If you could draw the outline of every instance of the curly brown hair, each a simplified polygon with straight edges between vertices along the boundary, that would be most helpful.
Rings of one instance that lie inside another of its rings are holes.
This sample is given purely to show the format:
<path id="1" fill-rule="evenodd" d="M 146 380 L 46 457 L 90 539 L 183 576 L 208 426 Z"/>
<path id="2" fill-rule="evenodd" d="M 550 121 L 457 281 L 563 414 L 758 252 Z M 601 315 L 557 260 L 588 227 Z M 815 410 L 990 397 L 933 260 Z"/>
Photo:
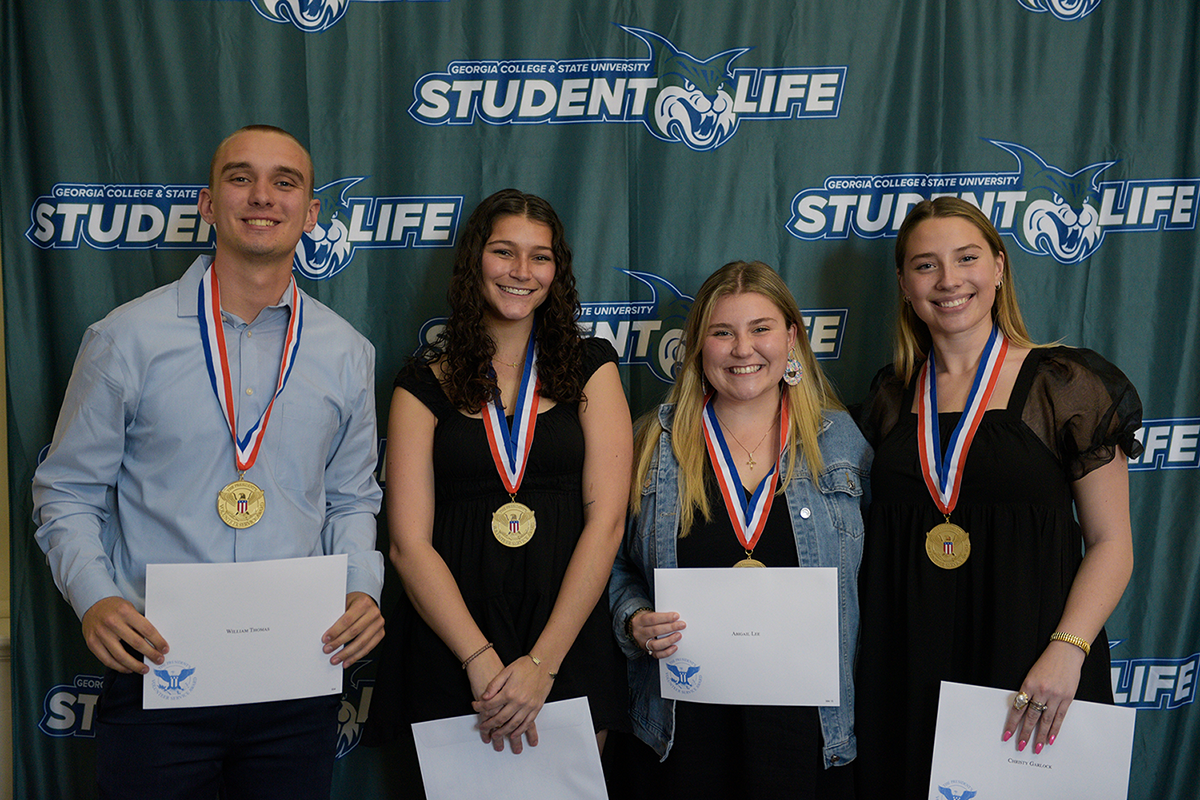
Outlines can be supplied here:
<path id="1" fill-rule="evenodd" d="M 482 287 L 482 255 L 497 218 L 514 215 L 549 226 L 556 273 L 545 300 L 535 311 L 538 373 L 541 395 L 559 402 L 578 402 L 584 399 L 581 370 L 582 336 L 577 323 L 580 307 L 572 269 L 572 252 L 566 241 L 563 224 L 550 204 L 540 197 L 509 188 L 492 194 L 478 205 L 466 223 L 458 245 L 447 297 L 451 312 L 445 328 L 436 342 L 418 356 L 426 363 L 442 360 L 443 387 L 453 405 L 469 413 L 479 412 L 496 394 L 498 386 L 490 365 L 497 348 L 484 323 L 486 303 Z"/>

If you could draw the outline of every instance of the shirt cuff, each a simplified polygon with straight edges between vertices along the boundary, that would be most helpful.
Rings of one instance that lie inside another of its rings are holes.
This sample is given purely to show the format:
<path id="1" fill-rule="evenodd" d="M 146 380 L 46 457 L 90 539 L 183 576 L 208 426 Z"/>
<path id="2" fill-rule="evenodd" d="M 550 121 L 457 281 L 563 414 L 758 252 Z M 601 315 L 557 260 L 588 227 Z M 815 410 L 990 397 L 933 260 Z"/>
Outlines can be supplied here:
<path id="1" fill-rule="evenodd" d="M 379 606 L 384 578 L 384 571 L 383 554 L 376 550 L 350 555 L 348 559 L 347 588 L 347 594 L 354 592 L 362 592 L 370 596 Z"/>
<path id="2" fill-rule="evenodd" d="M 86 612 L 96 603 L 106 598 L 115 596 L 119 597 L 123 596 L 106 572 L 102 578 L 78 576 L 68 589 L 67 596 L 68 601 L 81 621 Z"/>

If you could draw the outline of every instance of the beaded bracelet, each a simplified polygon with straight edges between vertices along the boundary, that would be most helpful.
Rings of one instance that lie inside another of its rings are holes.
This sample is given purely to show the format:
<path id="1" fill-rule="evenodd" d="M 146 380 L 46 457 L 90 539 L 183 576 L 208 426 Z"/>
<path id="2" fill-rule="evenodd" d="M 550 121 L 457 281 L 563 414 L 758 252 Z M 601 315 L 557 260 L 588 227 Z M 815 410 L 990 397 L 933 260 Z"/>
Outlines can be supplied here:
<path id="1" fill-rule="evenodd" d="M 1073 645 L 1084 651 L 1085 656 L 1090 655 L 1090 644 L 1082 638 L 1071 634 L 1059 631 L 1054 633 L 1050 636 L 1050 640 L 1055 641 L 1062 641 Z"/>
<path id="2" fill-rule="evenodd" d="M 469 656 L 462 663 L 462 668 L 465 670 L 472 661 L 489 649 L 494 647 L 493 643 L 489 642 L 483 646 Z"/>
<path id="3" fill-rule="evenodd" d="M 651 607 L 645 606 L 637 609 L 628 616 L 625 622 L 625 633 L 628 639 L 636 644 L 636 641 L 632 632 L 632 622 L 634 617 L 638 614 L 644 611 L 654 611 Z"/>

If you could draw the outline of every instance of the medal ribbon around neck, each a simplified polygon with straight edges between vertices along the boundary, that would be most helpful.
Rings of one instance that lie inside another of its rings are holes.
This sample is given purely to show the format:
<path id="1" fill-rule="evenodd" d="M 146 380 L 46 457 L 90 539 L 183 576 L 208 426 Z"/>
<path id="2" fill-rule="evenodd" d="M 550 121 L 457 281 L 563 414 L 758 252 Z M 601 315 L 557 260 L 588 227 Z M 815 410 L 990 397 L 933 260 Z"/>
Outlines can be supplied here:
<path id="1" fill-rule="evenodd" d="M 944 456 L 941 450 L 937 401 L 936 370 L 932 348 L 920 374 L 918 402 L 918 424 L 920 432 L 919 452 L 923 478 L 937 507 L 948 517 L 957 503 L 966 456 L 996 385 L 1008 348 L 1007 338 L 994 326 L 983 351 L 964 410 L 950 438 Z"/>
<path id="2" fill-rule="evenodd" d="M 511 432 L 508 425 L 497 388 L 496 396 L 485 406 L 483 414 L 489 447 L 501 479 L 510 496 L 514 496 L 521 485 L 535 431 L 539 402 L 536 360 L 535 331 L 531 329 Z"/>
<path id="3" fill-rule="evenodd" d="M 298 353 L 303 322 L 303 301 L 293 276 L 289 288 L 292 298 L 292 309 L 284 344 L 279 377 L 276 392 L 258 420 L 242 438 L 238 437 L 229 366 L 220 309 L 220 295 L 217 277 L 210 264 L 201 280 L 198 291 L 198 313 L 205 359 L 211 383 L 228 425 L 235 447 L 235 460 L 238 471 L 243 473 L 249 469 L 256 460 L 275 400 L 284 389 Z"/>
<path id="4" fill-rule="evenodd" d="M 778 483 L 779 464 L 787 441 L 789 426 L 789 414 L 786 394 L 781 397 L 779 446 L 779 455 L 769 471 L 760 482 L 748 500 L 734 460 L 731 455 L 717 419 L 714 405 L 715 393 L 711 391 L 706 399 L 702 415 L 705 442 L 730 519 L 739 542 L 749 555 L 754 549 L 765 527 Z"/>

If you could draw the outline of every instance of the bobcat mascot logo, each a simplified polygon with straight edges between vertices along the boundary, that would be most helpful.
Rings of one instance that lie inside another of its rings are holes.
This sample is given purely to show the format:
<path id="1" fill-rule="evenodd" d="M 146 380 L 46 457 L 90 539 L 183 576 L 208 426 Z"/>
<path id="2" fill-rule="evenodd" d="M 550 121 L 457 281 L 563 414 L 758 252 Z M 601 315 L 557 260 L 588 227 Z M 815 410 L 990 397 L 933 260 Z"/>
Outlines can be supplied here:
<path id="1" fill-rule="evenodd" d="M 330 28 L 340 20 L 347 10 L 350 0 L 253 0 L 254 8 L 264 17 L 272 22 L 289 23 L 305 32 L 318 33 Z"/>
<path id="2" fill-rule="evenodd" d="M 1086 16 L 1098 6 L 1101 0 L 1018 0 L 1019 5 L 1027 10 L 1039 13 L 1051 12 L 1056 18 L 1063 20 L 1078 20 Z"/>
<path id="3" fill-rule="evenodd" d="M 348 222 L 350 213 L 345 196 L 346 192 L 364 178 L 356 177 L 334 181 L 314 191 L 314 196 L 320 200 L 320 210 L 317 224 L 312 231 L 303 235 L 297 246 L 294 261 L 294 269 L 304 276 L 314 280 L 325 280 L 342 271 L 349 263 L 353 256 L 353 248 L 349 238 Z"/>
<path id="4" fill-rule="evenodd" d="M 368 718 L 375 679 L 371 670 L 364 670 L 371 663 L 370 659 L 361 660 L 353 667 L 343 694 L 338 714 L 338 729 L 335 758 L 341 759 L 352 751 L 360 742 L 363 736 L 364 725 Z M 373 675 L 365 678 L 364 672 Z"/>
<path id="5" fill-rule="evenodd" d="M 646 125 L 656 137 L 669 142 L 682 142 L 695 151 L 715 150 L 736 132 L 738 120 L 733 108 L 734 100 L 723 84 L 734 79 L 728 68 L 733 60 L 752 48 L 736 48 L 721 52 L 704 61 L 678 49 L 666 38 L 649 30 L 620 26 L 624 30 L 645 42 L 651 50 L 651 63 L 657 78 L 657 87 L 650 95 L 651 115 Z"/>
<path id="6" fill-rule="evenodd" d="M 693 302 L 693 298 L 684 294 L 673 284 L 660 276 L 651 273 L 620 270 L 651 288 L 654 318 L 661 320 L 661 325 L 653 332 L 643 360 L 632 356 L 629 363 L 642 361 L 660 381 L 674 383 L 682 366 L 684 322 Z"/>
<path id="7" fill-rule="evenodd" d="M 1049 255 L 1064 264 L 1078 263 L 1089 257 L 1101 244 L 1104 234 L 1097 208 L 1091 203 L 1099 194 L 1097 177 L 1116 162 L 1111 161 L 1092 164 L 1071 174 L 1048 164 L 1032 150 L 1017 144 L 986 140 L 1010 153 L 1018 159 L 1026 197 L 1018 217 L 1020 221 L 1019 230 L 1013 232 L 1022 248 L 1034 254 Z"/>

